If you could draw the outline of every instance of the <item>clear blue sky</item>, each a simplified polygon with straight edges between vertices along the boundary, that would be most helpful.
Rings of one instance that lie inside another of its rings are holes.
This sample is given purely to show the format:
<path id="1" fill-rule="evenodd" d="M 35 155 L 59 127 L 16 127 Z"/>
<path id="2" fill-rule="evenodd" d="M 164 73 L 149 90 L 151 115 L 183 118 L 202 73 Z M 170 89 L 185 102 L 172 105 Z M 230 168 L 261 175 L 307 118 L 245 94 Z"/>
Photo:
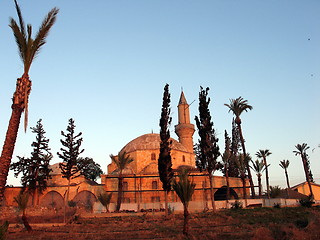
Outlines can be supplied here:
<path id="1" fill-rule="evenodd" d="M 222 151 L 224 147 L 223 133 L 226 128 L 230 133 L 232 116 L 224 105 L 231 98 L 243 97 L 253 106 L 253 110 L 243 114 L 243 131 L 248 151 L 252 156 L 260 149 L 270 149 L 273 154 L 269 157 L 271 185 L 285 186 L 284 172 L 278 165 L 280 160 L 289 159 L 291 163 L 289 170 L 292 186 L 305 180 L 301 159 L 292 153 L 296 144 L 305 142 L 310 146 L 309 155 L 312 169 L 316 182 L 320 183 L 320 130 L 319 124 L 320 112 L 320 17 L 320 0 L 260 1 L 240 1 L 142 0 L 103 0 L 97 1 L 63 0 L 19 0 L 25 21 L 32 24 L 36 30 L 47 12 L 56 5 L 60 10 L 57 21 L 50 34 L 45 45 L 31 68 L 30 75 L 33 85 L 30 97 L 29 126 L 34 126 L 41 117 L 54 155 L 53 163 L 60 161 L 56 154 L 60 147 L 60 131 L 66 129 L 69 118 L 74 117 L 78 131 L 83 132 L 83 157 L 93 157 L 105 170 L 110 161 L 109 154 L 116 154 L 126 143 L 145 133 L 158 132 L 164 83 L 169 83 L 171 92 L 173 125 L 177 123 L 177 105 L 182 87 L 189 102 L 196 101 L 190 106 L 192 120 L 197 113 L 199 86 L 210 87 L 211 104 L 210 108 L 216 130 L 220 139 L 219 144 Z M 0 64 L 1 68 L 0 109 L 0 141 L 3 141 L 11 111 L 11 98 L 14 91 L 16 78 L 21 76 L 23 68 L 11 30 L 8 26 L 10 16 L 17 18 L 13 1 L 0 1 Z M 14 156 L 29 156 L 31 151 L 30 143 L 36 138 L 29 129 L 25 135 L 21 125 Z M 8 183 L 17 185 L 19 181 L 11 173 Z M 172 137 L 176 138 L 172 125 Z M 199 136 L 195 132 L 194 141 Z"/>

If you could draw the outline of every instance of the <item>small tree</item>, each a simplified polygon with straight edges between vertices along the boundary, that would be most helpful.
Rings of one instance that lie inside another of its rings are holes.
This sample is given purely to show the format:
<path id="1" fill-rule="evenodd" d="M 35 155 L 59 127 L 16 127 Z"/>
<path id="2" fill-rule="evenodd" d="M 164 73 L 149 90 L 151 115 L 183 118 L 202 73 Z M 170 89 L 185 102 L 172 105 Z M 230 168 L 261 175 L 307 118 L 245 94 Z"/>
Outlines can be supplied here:
<path id="1" fill-rule="evenodd" d="M 134 161 L 134 159 L 129 156 L 125 151 L 118 153 L 118 156 L 115 156 L 111 154 L 110 157 L 113 163 L 117 166 L 117 170 L 119 171 L 118 180 L 118 195 L 117 199 L 116 212 L 119 212 L 120 210 L 122 200 L 123 190 L 123 171 L 130 163 Z"/>
<path id="2" fill-rule="evenodd" d="M 24 191 L 26 189 L 32 196 L 32 205 L 38 204 L 38 194 L 42 194 L 42 193 L 47 187 L 47 181 L 50 177 L 51 179 L 50 172 L 53 171 L 49 168 L 52 157 L 49 146 L 48 147 L 49 140 L 44 136 L 46 132 L 44 131 L 41 118 L 37 123 L 36 127 L 31 127 L 32 133 L 36 133 L 36 140 L 30 145 L 34 148 L 30 158 L 18 157 L 19 161 L 15 163 L 11 164 L 10 169 L 15 171 L 15 177 L 18 177 L 19 174 L 22 174 L 21 181 L 22 186 Z"/>
<path id="3" fill-rule="evenodd" d="M 220 165 L 216 159 L 220 156 L 219 147 L 217 144 L 219 138 L 216 138 L 215 131 L 213 127 L 213 122 L 211 121 L 211 117 L 209 109 L 210 97 L 207 98 L 209 88 L 204 89 L 200 86 L 199 99 L 199 117 L 196 115 L 195 119 L 198 130 L 199 138 L 200 136 L 199 143 L 199 149 L 198 154 L 196 157 L 196 164 L 200 171 L 206 170 L 208 172 L 210 185 L 210 192 L 213 211 L 215 211 L 214 195 L 213 190 L 213 174 L 216 169 L 220 167 Z"/>
<path id="4" fill-rule="evenodd" d="M 232 136 L 230 150 L 231 155 L 229 161 L 229 177 L 240 177 L 240 172 L 237 165 L 237 156 L 239 152 L 240 145 L 240 141 L 239 132 L 237 125 L 236 126 L 234 119 L 232 122 Z"/>
<path id="5" fill-rule="evenodd" d="M 172 186 L 174 190 L 180 199 L 184 207 L 184 219 L 183 234 L 187 236 L 188 236 L 188 225 L 189 217 L 188 206 L 194 192 L 195 186 L 195 184 L 188 179 L 188 170 L 186 169 L 181 169 L 181 171 L 179 175 L 179 180 L 178 182 L 174 180 Z"/>
<path id="6" fill-rule="evenodd" d="M 171 184 L 173 176 L 172 164 L 171 155 L 171 146 L 170 133 L 169 129 L 171 122 L 172 118 L 170 116 L 171 109 L 170 108 L 170 99 L 169 86 L 167 83 L 164 88 L 162 108 L 160 122 L 159 124 L 160 128 L 160 151 L 158 161 L 158 166 L 159 176 L 162 183 L 162 187 L 165 192 L 165 214 L 168 215 L 168 194 L 171 189 Z"/>
<path id="7" fill-rule="evenodd" d="M 109 206 L 112 196 L 112 192 L 110 193 L 108 193 L 104 191 L 100 193 L 99 192 L 98 199 L 103 206 L 105 207 L 107 212 L 109 212 Z"/>
<path id="8" fill-rule="evenodd" d="M 267 149 L 265 150 L 259 150 L 256 154 L 257 157 L 263 160 L 265 166 L 266 176 L 267 193 L 268 198 L 270 198 L 269 180 L 268 167 L 269 165 L 267 163 L 267 156 L 271 155 L 273 153 L 269 152 L 271 151 Z"/>
<path id="9" fill-rule="evenodd" d="M 100 177 L 101 174 L 103 174 L 100 164 L 96 163 L 93 159 L 88 157 L 83 158 L 79 157 L 81 158 L 78 158 L 77 166 L 81 173 L 85 178 L 92 181 L 96 181 L 96 179 Z"/>
<path id="10" fill-rule="evenodd" d="M 18 196 L 14 197 L 14 200 L 18 205 L 19 210 L 22 211 L 22 221 L 25 227 L 28 232 L 32 231 L 32 228 L 29 223 L 26 215 L 26 211 L 28 203 L 29 197 L 29 193 L 27 192 L 20 192 Z"/>
<path id="11" fill-rule="evenodd" d="M 250 166 L 252 170 L 254 170 L 256 173 L 258 179 L 259 193 L 259 198 L 261 198 L 262 194 L 262 186 L 261 181 L 262 173 L 265 169 L 265 166 L 263 160 L 259 161 L 260 160 L 252 161 L 251 159 L 252 166 Z"/>
<path id="12" fill-rule="evenodd" d="M 283 160 L 282 162 L 281 160 L 279 166 L 284 169 L 285 173 L 286 180 L 287 184 L 287 196 L 289 199 L 289 191 L 290 187 L 288 174 L 287 170 L 289 166 L 290 163 L 289 160 Z"/>
<path id="13" fill-rule="evenodd" d="M 78 161 L 79 155 L 85 150 L 80 148 L 83 140 L 81 136 L 82 134 L 81 132 L 77 134 L 75 132 L 75 124 L 73 119 L 71 118 L 67 127 L 67 132 L 61 131 L 61 135 L 66 139 L 60 141 L 64 148 L 60 148 L 61 152 L 57 152 L 57 155 L 64 161 L 59 164 L 63 178 L 66 178 L 68 181 L 68 188 L 66 198 L 66 202 L 70 201 L 69 200 L 70 184 L 71 179 L 78 177 L 81 175 L 80 169 L 78 167 Z"/>
<path id="14" fill-rule="evenodd" d="M 302 159 L 305 174 L 307 183 L 308 183 L 309 188 L 311 197 L 313 198 L 314 197 L 312 189 L 311 182 L 313 182 L 313 176 L 310 167 L 309 158 L 307 153 L 306 152 L 310 147 L 305 143 L 301 144 L 298 144 L 295 146 L 297 150 L 293 151 L 297 157 L 297 155 L 300 155 L 301 157 L 301 161 Z"/>

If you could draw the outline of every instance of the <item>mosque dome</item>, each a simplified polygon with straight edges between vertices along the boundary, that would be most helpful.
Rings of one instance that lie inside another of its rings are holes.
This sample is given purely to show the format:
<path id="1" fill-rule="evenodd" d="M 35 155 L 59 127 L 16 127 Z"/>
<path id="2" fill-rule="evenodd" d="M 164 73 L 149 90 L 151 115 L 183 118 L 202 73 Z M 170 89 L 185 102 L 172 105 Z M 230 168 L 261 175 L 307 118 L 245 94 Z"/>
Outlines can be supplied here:
<path id="1" fill-rule="evenodd" d="M 152 133 L 153 134 L 146 134 L 138 137 L 131 141 L 127 144 L 121 149 L 121 152 L 124 151 L 128 153 L 140 150 L 148 150 L 159 149 L 160 147 L 160 136 L 161 135 Z M 186 152 L 188 152 L 186 148 L 180 143 L 171 137 L 170 139 L 172 142 L 171 149 Z"/>

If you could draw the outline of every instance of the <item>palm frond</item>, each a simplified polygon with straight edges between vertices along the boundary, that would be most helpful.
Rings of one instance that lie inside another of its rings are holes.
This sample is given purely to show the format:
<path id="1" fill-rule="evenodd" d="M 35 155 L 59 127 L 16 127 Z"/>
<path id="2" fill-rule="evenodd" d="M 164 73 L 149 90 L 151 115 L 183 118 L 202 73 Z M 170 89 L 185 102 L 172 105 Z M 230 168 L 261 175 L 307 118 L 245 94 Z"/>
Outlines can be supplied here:
<path id="1" fill-rule="evenodd" d="M 22 61 L 23 62 L 24 62 L 25 56 L 25 54 L 27 47 L 25 36 L 21 31 L 18 25 L 14 19 L 12 18 L 10 18 L 10 22 L 9 26 L 12 30 L 19 50 L 19 55 Z"/>

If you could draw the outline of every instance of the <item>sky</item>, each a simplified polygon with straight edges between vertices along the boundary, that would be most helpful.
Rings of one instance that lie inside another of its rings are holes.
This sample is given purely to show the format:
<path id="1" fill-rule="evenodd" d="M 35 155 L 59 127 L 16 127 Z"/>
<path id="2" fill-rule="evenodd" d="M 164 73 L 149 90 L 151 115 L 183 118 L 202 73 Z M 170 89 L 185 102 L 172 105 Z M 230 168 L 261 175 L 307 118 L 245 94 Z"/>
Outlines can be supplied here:
<path id="1" fill-rule="evenodd" d="M 293 154 L 296 144 L 307 143 L 310 148 L 308 152 L 315 181 L 320 184 L 320 129 L 319 125 L 320 111 L 320 20 L 319 16 L 320 0 L 301 0 L 266 1 L 244 0 L 239 1 L 191 0 L 99 0 L 95 1 L 73 0 L 31 0 L 19 0 L 25 22 L 32 24 L 35 32 L 49 10 L 55 6 L 60 9 L 56 23 L 53 27 L 40 53 L 33 63 L 29 74 L 33 84 L 29 102 L 29 127 L 34 127 L 41 117 L 53 156 L 52 164 L 60 161 L 56 153 L 61 150 L 61 130 L 65 131 L 70 118 L 75 119 L 76 131 L 83 133 L 83 157 L 92 157 L 107 173 L 107 166 L 111 161 L 109 155 L 118 153 L 124 145 L 140 135 L 159 132 L 159 123 L 164 85 L 168 82 L 171 95 L 172 119 L 171 136 L 177 140 L 173 127 L 177 122 L 177 106 L 182 88 L 190 106 L 191 121 L 198 113 L 198 97 L 200 86 L 209 87 L 210 110 L 219 141 L 220 150 L 224 150 L 224 130 L 231 132 L 232 115 L 224 104 L 242 95 L 254 109 L 242 114 L 242 126 L 247 150 L 255 160 L 255 153 L 260 149 L 268 149 L 273 153 L 268 157 L 270 184 L 285 187 L 284 170 L 278 166 L 280 161 L 286 159 L 290 160 L 289 173 L 291 186 L 305 181 L 301 159 Z M 11 112 L 11 101 L 16 79 L 22 75 L 23 67 L 12 32 L 8 25 L 10 17 L 17 18 L 13 1 L 1 0 L 0 5 L 0 65 L 1 69 L 0 106 L 0 141 L 3 142 Z M 21 124 L 12 161 L 18 161 L 16 156 L 29 157 L 32 150 L 31 145 L 36 136 L 29 130 L 25 133 Z M 19 185 L 19 179 L 14 178 L 11 171 L 7 184 Z M 194 133 L 194 143 L 198 138 L 198 134 Z"/>

